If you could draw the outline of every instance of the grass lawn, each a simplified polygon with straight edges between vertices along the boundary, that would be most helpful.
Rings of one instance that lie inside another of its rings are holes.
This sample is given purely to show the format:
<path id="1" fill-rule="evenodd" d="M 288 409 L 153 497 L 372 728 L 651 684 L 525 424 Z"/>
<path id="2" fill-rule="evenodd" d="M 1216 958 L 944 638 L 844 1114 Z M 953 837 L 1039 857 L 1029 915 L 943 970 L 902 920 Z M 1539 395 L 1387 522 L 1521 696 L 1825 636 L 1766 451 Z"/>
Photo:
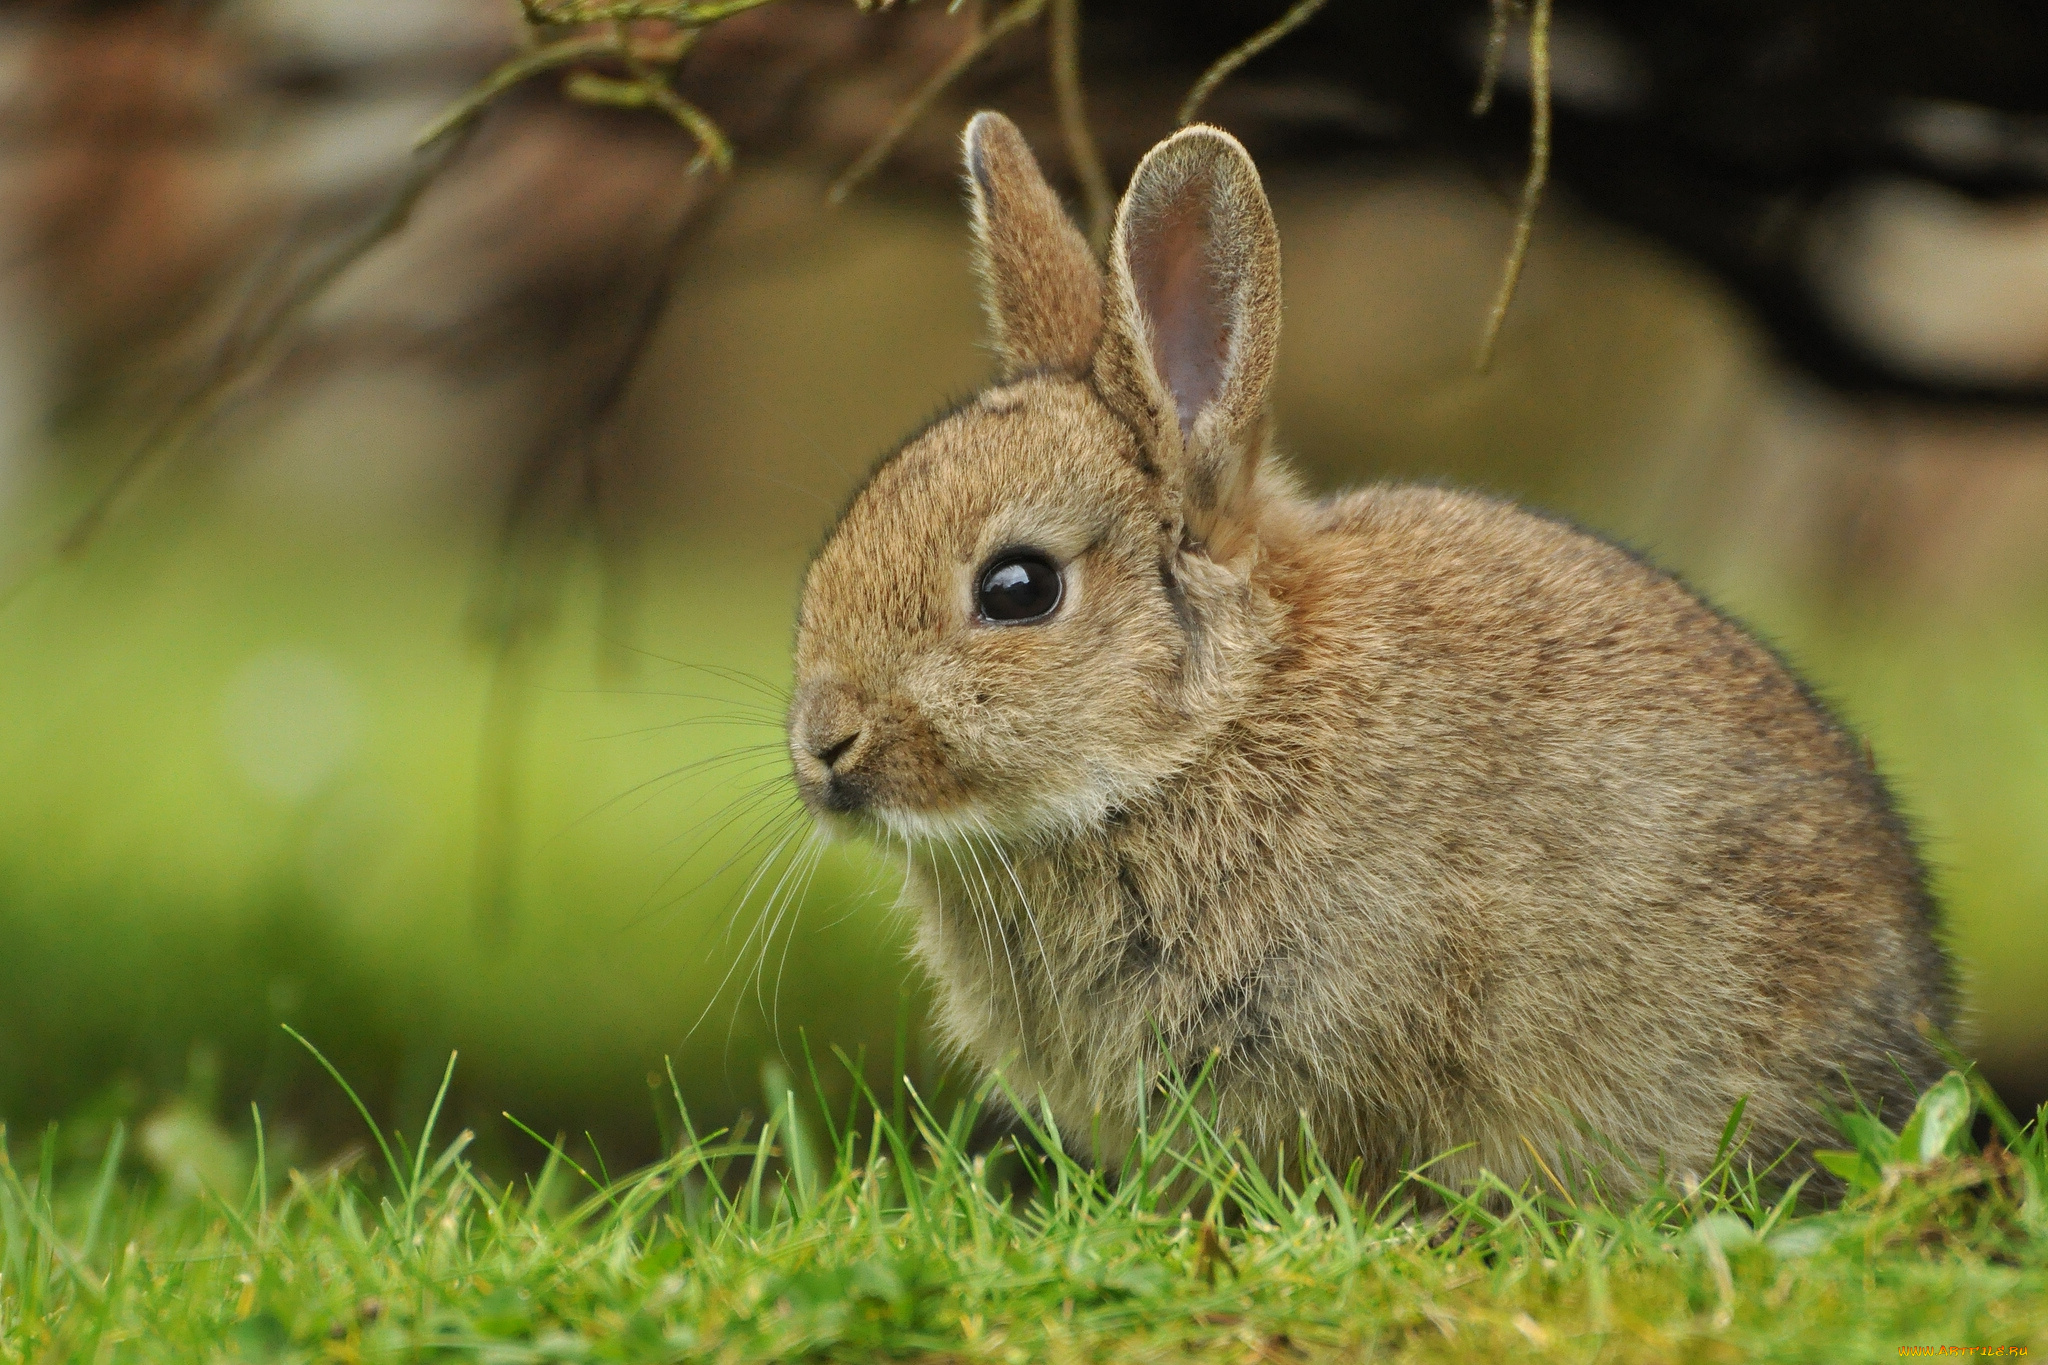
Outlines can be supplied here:
<path id="1" fill-rule="evenodd" d="M 1828 1158 L 1852 1192 L 1833 1210 L 1798 1207 L 1725 1159 L 1704 1181 L 1659 1184 L 1640 1202 L 1611 1202 L 1580 1182 L 1458 1192 L 1431 1188 L 1426 1171 L 1389 1195 L 1367 1198 L 1310 1155 L 1295 1183 L 1274 1185 L 1246 1166 L 1183 1094 L 1140 1142 L 1124 1180 L 1106 1184 L 1027 1124 L 1012 1137 L 976 1144 L 973 1105 L 936 1115 L 910 1090 L 827 1117 L 812 1083 L 772 1074 L 767 1123 L 699 1134 L 676 1106 L 668 1158 L 617 1178 L 583 1145 L 554 1146 L 537 1178 L 501 1185 L 465 1159 L 470 1136 L 379 1137 L 361 1158 L 316 1171 L 274 1170 L 259 1147 L 246 1193 L 132 1181 L 118 1127 L 99 1159 L 67 1175 L 56 1133 L 0 1168 L 0 1360 L 578 1361 L 1387 1359 L 1896 1360 L 1911 1348 L 1972 1347 L 2012 1356 L 2048 1349 L 2048 1149 L 2039 1118 L 2025 1131 L 1957 1074 L 1933 1088 L 1898 1134 L 1867 1116 L 1844 1116 L 1845 1150 Z M 1980 1097 L 1994 1106 L 1993 1141 L 1978 1152 L 1969 1125 Z"/>

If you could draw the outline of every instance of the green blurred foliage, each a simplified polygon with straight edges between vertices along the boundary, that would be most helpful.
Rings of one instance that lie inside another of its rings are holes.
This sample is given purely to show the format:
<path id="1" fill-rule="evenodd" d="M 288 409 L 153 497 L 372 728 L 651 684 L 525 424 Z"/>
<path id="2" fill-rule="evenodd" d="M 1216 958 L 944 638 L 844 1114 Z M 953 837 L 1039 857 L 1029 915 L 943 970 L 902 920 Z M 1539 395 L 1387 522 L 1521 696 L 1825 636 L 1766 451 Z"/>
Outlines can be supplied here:
<path id="1" fill-rule="evenodd" d="M 230 1115 L 253 1097 L 271 1116 L 335 1115 L 337 1096 L 278 1026 L 288 1021 L 316 1041 L 381 1108 L 414 1115 L 430 1097 L 450 1048 L 463 1050 L 461 1104 L 480 1119 L 508 1107 L 537 1128 L 590 1129 L 636 1151 L 655 1141 L 645 1078 L 671 1057 L 693 1108 L 715 1115 L 758 1104 L 761 1054 L 801 1055 L 801 1034 L 888 1062 L 914 981 L 903 958 L 891 884 L 856 848 L 826 850 L 801 898 L 792 856 L 811 831 L 786 787 L 776 702 L 753 685 L 626 650 L 629 672 L 601 673 L 584 584 L 569 589 L 565 624 L 538 665 L 517 793 L 511 905 L 477 905 L 477 761 L 490 660 L 463 642 L 463 609 L 475 562 L 465 547 L 263 534 L 201 500 L 164 510 L 0 621 L 0 942 L 0 1117 L 20 1125 L 87 1109 L 119 1111 L 189 1090 L 201 1070 L 208 1102 Z M 793 584 L 724 553 L 664 567 L 649 648 L 691 663 L 782 677 Z"/>

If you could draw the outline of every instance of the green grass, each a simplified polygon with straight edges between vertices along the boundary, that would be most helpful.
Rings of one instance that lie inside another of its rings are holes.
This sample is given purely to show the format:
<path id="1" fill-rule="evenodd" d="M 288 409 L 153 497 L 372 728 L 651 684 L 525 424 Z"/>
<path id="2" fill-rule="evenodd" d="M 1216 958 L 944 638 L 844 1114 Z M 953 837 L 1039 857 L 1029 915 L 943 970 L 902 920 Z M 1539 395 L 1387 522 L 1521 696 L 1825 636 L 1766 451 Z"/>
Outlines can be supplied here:
<path id="1" fill-rule="evenodd" d="M 1850 1147 L 1828 1158 L 1852 1191 L 1836 1209 L 1804 1208 L 1725 1156 L 1703 1180 L 1617 1204 L 1587 1184 L 1442 1190 L 1422 1171 L 1396 1190 L 1364 1196 L 1305 1147 L 1297 1180 L 1270 1183 L 1181 1091 L 1134 1147 L 1121 1181 L 1105 1182 L 1027 1123 L 1015 1136 L 977 1144 L 974 1103 L 937 1112 L 907 1087 L 880 1105 L 865 1091 L 835 1118 L 811 1097 L 824 1091 L 771 1072 L 767 1123 L 698 1133 L 675 1098 L 668 1156 L 643 1170 L 613 1178 L 593 1152 L 552 1143 L 537 1177 L 501 1185 L 469 1163 L 469 1132 L 436 1145 L 437 1103 L 415 1143 L 378 1133 L 370 1160 L 279 1171 L 257 1140 L 247 1190 L 183 1195 L 162 1179 L 132 1184 L 119 1128 L 96 1163 L 67 1176 L 55 1135 L 0 1168 L 0 1360 L 554 1361 L 1045 1360 L 1323 1359 L 1834 1360 L 1897 1358 L 1907 1346 L 2048 1347 L 2048 1141 L 1996 1110 L 1997 1143 L 1978 1153 L 1968 1135 L 1977 1094 L 1959 1073 L 1932 1089 L 1899 1134 L 1866 1115 L 1843 1116 Z"/>

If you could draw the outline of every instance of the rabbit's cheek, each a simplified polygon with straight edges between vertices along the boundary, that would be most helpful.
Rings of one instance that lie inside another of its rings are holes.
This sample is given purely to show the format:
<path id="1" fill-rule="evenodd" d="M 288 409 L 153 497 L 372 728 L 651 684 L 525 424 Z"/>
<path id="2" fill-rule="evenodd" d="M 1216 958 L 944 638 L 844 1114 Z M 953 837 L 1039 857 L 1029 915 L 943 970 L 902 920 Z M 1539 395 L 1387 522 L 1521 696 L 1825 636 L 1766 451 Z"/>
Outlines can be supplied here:
<path id="1" fill-rule="evenodd" d="M 876 726 L 876 744 L 848 776 L 861 787 L 867 804 L 883 815 L 899 811 L 937 817 L 962 806 L 970 799 L 967 790 L 946 760 L 945 748 L 937 732 L 913 707 L 901 706 L 891 710 Z"/>
<path id="2" fill-rule="evenodd" d="M 1075 737 L 1093 728 L 1093 718 L 1060 698 L 1053 683 L 1062 674 L 1056 660 L 1016 657 L 1021 642 L 1011 638 L 997 657 L 949 654 L 927 658 L 897 678 L 897 688 L 929 734 L 934 764 L 944 769 L 947 788 L 963 792 L 982 816 L 1006 824 L 1033 823 L 1033 811 L 1062 802 L 1077 779 Z"/>

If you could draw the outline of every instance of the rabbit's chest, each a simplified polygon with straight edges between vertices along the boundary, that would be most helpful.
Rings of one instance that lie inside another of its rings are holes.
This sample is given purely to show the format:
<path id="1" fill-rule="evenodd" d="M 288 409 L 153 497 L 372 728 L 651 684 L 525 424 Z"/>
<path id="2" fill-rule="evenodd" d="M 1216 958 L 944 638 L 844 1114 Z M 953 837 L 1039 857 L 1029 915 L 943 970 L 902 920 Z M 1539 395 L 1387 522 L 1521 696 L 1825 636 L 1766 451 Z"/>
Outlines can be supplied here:
<path id="1" fill-rule="evenodd" d="M 1025 1065 L 1047 1083 L 1064 1081 L 1099 1094 L 1114 1078 L 1178 1065 L 1191 1074 L 1206 1064 L 1228 1071 L 1289 1066 L 1290 1004 L 1301 994 L 1306 969 L 1298 933 L 1277 932 L 1287 920 L 1273 912 L 1274 885 L 1222 869 L 1190 850 L 1133 849 L 1110 837 L 1086 846 L 998 859 L 990 849 L 940 856 L 913 888 L 922 910 L 921 953 L 935 972 L 948 1029 L 983 1058 Z"/>

